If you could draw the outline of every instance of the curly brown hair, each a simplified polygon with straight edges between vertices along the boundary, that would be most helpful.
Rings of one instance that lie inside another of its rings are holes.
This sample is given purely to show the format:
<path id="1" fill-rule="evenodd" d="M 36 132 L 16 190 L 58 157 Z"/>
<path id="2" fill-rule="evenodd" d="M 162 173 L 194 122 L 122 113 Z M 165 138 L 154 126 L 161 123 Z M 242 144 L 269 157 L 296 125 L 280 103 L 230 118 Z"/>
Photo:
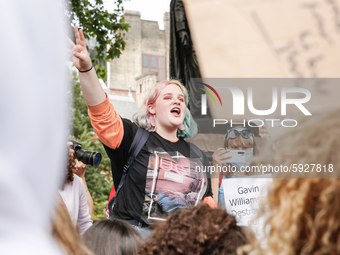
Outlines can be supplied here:
<path id="1" fill-rule="evenodd" d="M 329 113 L 321 114 L 300 121 L 298 126 L 289 132 L 281 136 L 280 147 L 276 154 L 276 164 L 309 164 L 320 164 L 323 171 L 325 166 L 333 165 L 330 173 L 313 171 L 290 174 L 280 174 L 280 177 L 292 176 L 296 178 L 286 178 L 274 179 L 268 192 L 268 196 L 262 205 L 259 217 L 264 217 L 265 221 L 264 230 L 264 236 L 260 239 L 250 238 L 251 243 L 242 249 L 250 255 L 265 254 L 285 255 L 289 254 L 296 255 L 326 254 L 333 255 L 340 254 L 340 166 L 339 150 L 340 146 L 340 109 Z"/>
<path id="2" fill-rule="evenodd" d="M 68 183 L 73 182 L 74 178 L 73 175 L 73 171 L 74 173 L 76 163 L 75 160 L 76 159 L 74 155 L 74 151 L 72 150 L 70 150 L 69 153 L 69 157 L 67 169 L 66 175 L 66 179 L 65 184 Z"/>
<path id="3" fill-rule="evenodd" d="M 264 241 L 251 238 L 252 244 L 242 249 L 249 254 L 275 254 L 279 255 L 292 254 L 299 254 L 303 255 L 316 254 L 340 254 L 340 222 L 339 218 L 340 210 L 340 179 L 335 179 L 315 178 L 311 179 L 296 178 L 292 179 L 278 179 L 273 181 L 266 204 L 268 209 L 262 213 L 268 217 L 265 226 L 270 228 L 270 231 L 266 232 Z M 265 247 L 262 243 L 266 243 Z"/>
<path id="4" fill-rule="evenodd" d="M 242 228 L 236 225 L 236 220 L 234 216 L 230 215 L 224 210 L 211 208 L 206 205 L 202 204 L 195 207 L 178 211 L 171 215 L 166 222 L 159 223 L 155 226 L 155 230 L 149 238 L 148 242 L 141 247 L 138 254 L 143 255 L 184 254 L 235 254 L 238 247 L 247 243 L 247 238 Z"/>

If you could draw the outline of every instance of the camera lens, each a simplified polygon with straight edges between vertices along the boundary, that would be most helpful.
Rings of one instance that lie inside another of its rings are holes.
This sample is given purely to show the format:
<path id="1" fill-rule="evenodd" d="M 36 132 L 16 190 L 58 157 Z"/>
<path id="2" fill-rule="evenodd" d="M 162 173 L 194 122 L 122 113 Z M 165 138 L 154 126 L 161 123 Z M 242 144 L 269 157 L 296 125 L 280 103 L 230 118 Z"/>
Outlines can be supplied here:
<path id="1" fill-rule="evenodd" d="M 94 153 L 94 154 L 91 159 L 92 159 L 92 164 L 90 164 L 96 167 L 101 163 L 101 160 L 102 158 L 100 153 Z"/>
<path id="2" fill-rule="evenodd" d="M 75 154 L 77 159 L 85 164 L 86 164 L 97 167 L 101 162 L 101 158 L 102 158 L 100 153 L 92 151 L 87 151 L 80 149 L 78 150 L 77 150 Z"/>

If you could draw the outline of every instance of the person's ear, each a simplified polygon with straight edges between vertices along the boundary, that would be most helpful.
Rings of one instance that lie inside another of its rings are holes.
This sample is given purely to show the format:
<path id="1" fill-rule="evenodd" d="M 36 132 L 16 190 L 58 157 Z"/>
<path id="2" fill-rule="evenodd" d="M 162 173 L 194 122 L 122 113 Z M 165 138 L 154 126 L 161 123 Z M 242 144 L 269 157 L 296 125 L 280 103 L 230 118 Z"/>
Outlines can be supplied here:
<path id="1" fill-rule="evenodd" d="M 149 105 L 148 108 L 149 113 L 153 115 L 156 113 L 155 107 L 153 105 Z"/>

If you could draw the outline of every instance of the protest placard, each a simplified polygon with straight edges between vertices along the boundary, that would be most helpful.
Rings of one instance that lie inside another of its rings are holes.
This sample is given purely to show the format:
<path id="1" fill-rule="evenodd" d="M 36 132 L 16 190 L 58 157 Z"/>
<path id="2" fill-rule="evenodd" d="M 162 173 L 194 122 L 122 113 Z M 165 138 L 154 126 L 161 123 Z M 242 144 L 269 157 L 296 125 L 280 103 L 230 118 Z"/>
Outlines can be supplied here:
<path id="1" fill-rule="evenodd" d="M 274 87 L 278 88 L 278 94 L 282 95 L 281 88 L 307 88 L 311 95 L 311 99 L 306 107 L 313 114 L 340 107 L 339 95 L 340 89 L 337 79 L 329 80 L 321 78 L 339 78 L 340 30 L 340 0 L 329 1 L 319 0 L 279 0 L 275 1 L 259 0 L 255 1 L 243 0 L 184 0 L 186 12 L 191 34 L 204 83 L 214 87 L 222 100 L 223 104 L 215 106 L 214 102 L 209 95 L 207 99 L 211 115 L 214 119 L 227 119 L 239 117 L 240 120 L 255 118 L 245 106 L 245 114 L 236 116 L 232 112 L 234 101 L 229 90 L 218 87 L 221 81 L 214 82 L 211 78 L 243 78 L 242 82 L 249 78 L 247 83 L 233 82 L 229 81 L 228 85 L 233 85 L 240 89 L 245 98 L 249 98 L 248 87 L 253 89 L 253 102 L 256 109 L 269 109 L 272 104 L 272 93 Z M 297 78 L 291 82 L 282 81 L 281 85 L 277 80 L 273 80 L 267 84 L 252 78 Z M 291 117 L 296 117 L 301 113 L 295 105 L 287 114 Z M 289 95 L 293 98 L 303 98 L 304 94 Z M 281 117 L 277 106 L 277 111 L 272 115 L 276 118 Z M 302 83 L 301 78 L 313 78 Z"/>
<path id="2" fill-rule="evenodd" d="M 256 235 L 261 235 L 263 227 L 264 219 L 262 218 L 252 221 L 258 214 L 261 202 L 266 198 L 268 185 L 272 182 L 271 174 L 265 174 L 260 177 L 268 177 L 266 178 L 256 178 L 252 177 L 238 178 L 231 178 L 223 179 L 222 184 L 223 186 L 225 203 L 227 212 L 235 216 L 240 226 L 248 226 L 254 231 Z"/>

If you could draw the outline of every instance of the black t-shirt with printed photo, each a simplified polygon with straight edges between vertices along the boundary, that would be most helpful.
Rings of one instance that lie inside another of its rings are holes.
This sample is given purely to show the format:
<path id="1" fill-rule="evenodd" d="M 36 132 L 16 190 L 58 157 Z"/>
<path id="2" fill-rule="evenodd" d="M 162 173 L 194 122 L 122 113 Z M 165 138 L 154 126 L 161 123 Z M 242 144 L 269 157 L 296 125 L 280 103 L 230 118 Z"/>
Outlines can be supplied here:
<path id="1" fill-rule="evenodd" d="M 211 183 L 206 173 L 197 170 L 203 166 L 208 166 L 209 162 L 203 153 L 204 160 L 203 164 L 199 157 L 190 149 L 190 145 L 182 139 L 175 142 L 168 141 L 155 132 L 151 132 L 147 141 L 129 168 L 125 180 L 124 184 L 116 197 L 115 204 L 113 211 L 114 216 L 122 219 L 142 221 L 150 223 L 154 220 L 162 220 L 175 211 L 199 203 L 205 196 L 212 196 Z M 122 174 L 122 170 L 129 157 L 128 152 L 138 127 L 129 120 L 122 118 L 124 130 L 124 135 L 120 146 L 116 149 L 112 149 L 104 145 L 107 153 L 111 160 L 112 174 L 115 187 L 118 187 Z"/>

